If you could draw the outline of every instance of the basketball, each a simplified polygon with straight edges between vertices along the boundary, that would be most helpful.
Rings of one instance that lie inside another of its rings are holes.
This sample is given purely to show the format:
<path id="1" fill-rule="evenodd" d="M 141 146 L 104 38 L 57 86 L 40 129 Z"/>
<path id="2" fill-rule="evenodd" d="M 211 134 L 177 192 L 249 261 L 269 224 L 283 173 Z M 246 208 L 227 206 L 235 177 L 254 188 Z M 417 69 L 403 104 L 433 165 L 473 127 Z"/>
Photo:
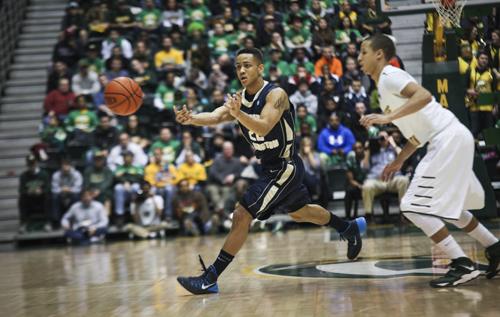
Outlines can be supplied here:
<path id="1" fill-rule="evenodd" d="M 106 105 L 112 112 L 118 115 L 125 116 L 130 115 L 136 112 L 142 104 L 144 94 L 143 93 L 139 85 L 133 80 L 127 77 L 119 77 L 112 80 L 105 88 L 104 97 Z"/>

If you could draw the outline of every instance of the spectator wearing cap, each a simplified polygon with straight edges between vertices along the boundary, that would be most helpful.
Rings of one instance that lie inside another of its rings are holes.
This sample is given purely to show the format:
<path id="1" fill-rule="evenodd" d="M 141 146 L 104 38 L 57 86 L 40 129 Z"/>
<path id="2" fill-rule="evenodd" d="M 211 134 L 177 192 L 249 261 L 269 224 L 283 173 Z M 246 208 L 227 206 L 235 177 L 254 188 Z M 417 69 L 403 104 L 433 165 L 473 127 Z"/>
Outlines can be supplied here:
<path id="1" fill-rule="evenodd" d="M 319 77 L 322 73 L 323 65 L 327 65 L 330 73 L 335 74 L 338 78 L 342 77 L 343 71 L 341 60 L 336 57 L 335 52 L 334 46 L 330 45 L 322 48 L 322 56 L 315 64 L 315 75 Z"/>
<path id="2" fill-rule="evenodd" d="M 322 159 L 327 166 L 334 166 L 339 167 L 345 160 L 345 155 L 351 151 L 355 141 L 354 136 L 350 129 L 341 124 L 339 116 L 335 113 L 332 113 L 329 118 L 329 124 L 320 133 L 318 137 L 317 144 L 319 152 L 322 154 Z"/>
<path id="3" fill-rule="evenodd" d="M 306 80 L 300 80 L 299 82 L 298 89 L 295 93 L 290 96 L 290 100 L 292 104 L 297 105 L 301 104 L 307 106 L 307 112 L 316 117 L 318 108 L 318 100 L 316 96 L 312 93 Z"/>
<path id="4" fill-rule="evenodd" d="M 75 94 L 70 91 L 69 79 L 64 78 L 59 79 L 58 89 L 52 91 L 45 97 L 44 104 L 44 111 L 45 115 L 55 115 L 60 119 L 64 119 L 67 115 L 69 113 L 70 109 L 74 107 L 75 103 Z"/>
<path id="5" fill-rule="evenodd" d="M 114 172 L 114 200 L 115 214 L 118 216 L 117 221 L 119 225 L 123 224 L 123 217 L 125 213 L 129 208 L 126 208 L 126 203 L 131 201 L 134 195 L 136 195 L 140 188 L 140 184 L 142 181 L 144 173 L 144 167 L 139 165 L 134 165 L 134 154 L 130 151 L 126 151 L 122 154 L 123 160 L 123 164 L 119 165 Z"/>
<path id="6" fill-rule="evenodd" d="M 104 205 L 108 215 L 110 215 L 111 209 L 112 188 L 113 182 L 113 173 L 106 165 L 106 157 L 104 151 L 97 151 L 94 155 L 92 165 L 86 168 L 83 179 L 83 188 L 91 193 L 92 199 L 99 201 Z"/>
<path id="7" fill-rule="evenodd" d="M 90 191 L 83 191 L 79 202 L 74 203 L 61 219 L 61 225 L 65 232 L 65 237 L 68 238 L 68 242 L 73 243 L 80 244 L 88 242 L 97 242 L 102 241 L 107 231 L 107 228 L 109 221 L 105 211 L 104 207 L 100 202 L 93 200 L 92 195 Z"/>
<path id="8" fill-rule="evenodd" d="M 62 24 L 62 29 L 67 31 L 74 32 L 85 27 L 86 22 L 81 10 L 80 9 L 78 3 L 73 1 L 67 5 L 66 9 L 66 13 L 63 19 Z"/>
<path id="9" fill-rule="evenodd" d="M 19 182 L 19 198 L 18 203 L 20 219 L 19 233 L 25 232 L 33 219 L 40 218 L 44 220 L 45 222 L 50 223 L 49 205 L 50 197 L 50 179 L 48 174 L 39 168 L 35 156 L 29 154 L 26 158 L 27 169 L 21 174 Z"/>
<path id="10" fill-rule="evenodd" d="M 182 51 L 176 50 L 178 49 L 173 48 L 172 43 L 172 39 L 167 36 L 162 39 L 162 50 L 158 51 L 154 56 L 155 66 L 157 71 L 169 71 L 183 69 L 185 65 L 185 63 Z"/>
<path id="11" fill-rule="evenodd" d="M 75 94 L 80 95 L 89 95 L 97 93 L 101 89 L 98 79 L 98 75 L 93 71 L 89 69 L 89 64 L 87 60 L 84 59 L 79 61 L 79 70 L 72 78 L 72 90 Z"/>
<path id="12" fill-rule="evenodd" d="M 145 166 L 148 160 L 147 156 L 144 152 L 141 146 L 135 143 L 131 142 L 128 134 L 123 132 L 119 135 L 119 144 L 112 148 L 107 160 L 108 167 L 114 172 L 118 166 L 123 165 L 123 153 L 127 152 L 131 152 L 133 155 L 133 164 L 137 166 Z"/>
<path id="13" fill-rule="evenodd" d="M 71 162 L 67 159 L 63 159 L 61 162 L 60 169 L 52 175 L 51 185 L 52 201 L 51 218 L 54 225 L 58 226 L 62 212 L 66 210 L 71 204 L 77 201 L 82 188 L 83 179 L 81 173 L 74 168 Z"/>
<path id="14" fill-rule="evenodd" d="M 283 33 L 281 29 L 278 26 L 274 16 L 272 15 L 265 15 L 262 20 L 262 26 L 257 29 L 257 37 L 258 41 L 257 45 L 261 47 L 263 47 L 268 46 L 271 42 L 272 35 L 275 31 L 281 34 Z"/>
<path id="15" fill-rule="evenodd" d="M 204 233 L 211 231 L 215 226 L 209 221 L 211 217 L 206 198 L 202 193 L 191 189 L 188 180 L 180 180 L 177 186 L 177 189 L 173 201 L 173 209 L 177 218 L 181 224 L 181 227 L 184 234 L 197 236 Z"/>
<path id="16" fill-rule="evenodd" d="M 69 31 L 65 31 L 60 34 L 59 40 L 55 46 L 53 51 L 52 60 L 53 62 L 58 61 L 62 61 L 67 65 L 69 69 L 73 71 L 79 60 L 82 56 L 83 48 L 82 49 L 81 44 L 77 39 L 76 29 L 74 32 Z"/>
<path id="17" fill-rule="evenodd" d="M 309 50 L 311 46 L 312 42 L 312 38 L 311 34 L 309 30 L 303 26 L 303 21 L 301 17 L 297 15 L 291 17 L 292 25 L 290 29 L 285 34 L 285 45 L 290 49 L 300 48 L 299 47 Z"/>
<path id="18" fill-rule="evenodd" d="M 92 43 L 88 45 L 86 53 L 86 57 L 81 60 L 81 61 L 85 61 L 88 65 L 88 67 L 89 71 L 93 71 L 97 74 L 101 74 L 104 70 L 104 61 L 99 57 L 99 53 L 97 45 L 94 43 Z"/>
<path id="19" fill-rule="evenodd" d="M 102 42 L 101 54 L 103 59 L 106 60 L 110 58 L 112 54 L 112 49 L 116 46 L 120 46 L 123 56 L 128 59 L 132 58 L 133 54 L 132 45 L 127 39 L 122 37 L 120 33 L 117 29 L 110 29 L 108 34 L 109 34 L 107 38 Z"/>

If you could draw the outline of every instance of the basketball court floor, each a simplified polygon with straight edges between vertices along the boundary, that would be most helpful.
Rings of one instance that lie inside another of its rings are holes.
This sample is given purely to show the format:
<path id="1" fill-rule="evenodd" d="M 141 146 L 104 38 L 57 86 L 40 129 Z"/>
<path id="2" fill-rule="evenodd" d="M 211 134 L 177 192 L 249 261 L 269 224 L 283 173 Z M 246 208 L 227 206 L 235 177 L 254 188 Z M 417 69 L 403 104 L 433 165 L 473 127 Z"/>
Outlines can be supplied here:
<path id="1" fill-rule="evenodd" d="M 112 242 L 84 247 L 63 246 L 37 249 L 5 250 L 0 253 L 0 316 L 7 316 L 251 316 L 472 316 L 491 317 L 500 315 L 500 277 L 488 281 L 484 276 L 461 287 L 436 290 L 428 286 L 428 281 L 444 272 L 447 261 L 425 236 L 412 226 L 390 226 L 371 227 L 365 236 L 361 258 L 356 262 L 346 262 L 346 246 L 333 231 L 327 229 L 303 228 L 273 234 L 269 232 L 252 233 L 243 249 L 219 280 L 220 295 L 188 296 L 177 286 L 176 275 L 195 275 L 201 270 L 197 255 L 201 254 L 207 263 L 211 263 L 223 242 L 225 236 L 209 236 L 197 238 L 174 238 L 162 240 Z M 457 230 L 453 234 L 475 262 L 486 264 L 482 247 Z M 500 221 L 488 225 L 496 235 L 500 235 Z"/>

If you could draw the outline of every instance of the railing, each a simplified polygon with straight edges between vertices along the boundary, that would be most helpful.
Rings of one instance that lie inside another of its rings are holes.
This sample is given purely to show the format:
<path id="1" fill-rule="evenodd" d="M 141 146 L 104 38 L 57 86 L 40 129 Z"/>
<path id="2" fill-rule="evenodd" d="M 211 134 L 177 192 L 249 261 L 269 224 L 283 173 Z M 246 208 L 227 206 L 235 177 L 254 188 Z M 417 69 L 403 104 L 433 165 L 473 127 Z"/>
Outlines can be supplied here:
<path id="1" fill-rule="evenodd" d="M 13 55 L 18 34 L 20 33 L 23 17 L 29 0 L 0 0 L 0 94 L 2 93 L 8 73 L 8 67 L 12 60 Z"/>

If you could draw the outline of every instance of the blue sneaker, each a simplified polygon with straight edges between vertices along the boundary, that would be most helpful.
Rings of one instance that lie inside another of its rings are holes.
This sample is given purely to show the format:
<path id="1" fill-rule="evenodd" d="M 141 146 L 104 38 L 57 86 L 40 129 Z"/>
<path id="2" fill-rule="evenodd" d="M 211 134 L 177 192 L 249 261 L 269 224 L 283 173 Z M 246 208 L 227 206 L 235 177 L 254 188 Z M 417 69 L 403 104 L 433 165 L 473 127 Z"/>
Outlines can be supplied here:
<path id="1" fill-rule="evenodd" d="M 195 277 L 178 277 L 177 279 L 178 283 L 191 293 L 195 295 L 208 294 L 214 294 L 219 292 L 217 281 L 217 274 L 214 266 L 212 265 L 207 269 L 200 255 L 199 259 L 204 272 L 204 273 L 199 276 Z"/>
<path id="2" fill-rule="evenodd" d="M 365 232 L 367 227 L 366 221 L 364 217 L 359 217 L 355 219 L 350 221 L 349 222 L 349 226 L 344 232 L 340 233 L 341 240 L 347 240 L 348 246 L 347 255 L 348 259 L 353 260 L 357 258 L 362 248 L 362 243 L 361 234 Z"/>

